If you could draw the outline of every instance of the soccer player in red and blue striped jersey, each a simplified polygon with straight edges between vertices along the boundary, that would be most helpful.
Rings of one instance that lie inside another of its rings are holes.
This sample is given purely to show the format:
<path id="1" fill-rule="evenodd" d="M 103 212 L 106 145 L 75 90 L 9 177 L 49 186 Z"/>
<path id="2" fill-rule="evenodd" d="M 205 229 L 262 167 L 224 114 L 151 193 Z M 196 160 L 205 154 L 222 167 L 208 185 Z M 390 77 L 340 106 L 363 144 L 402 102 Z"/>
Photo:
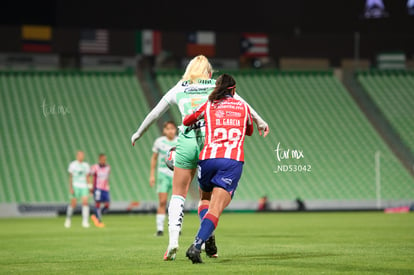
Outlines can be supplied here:
<path id="1" fill-rule="evenodd" d="M 94 164 L 91 168 L 90 174 L 93 178 L 93 194 L 95 202 L 95 213 L 90 216 L 96 227 L 104 227 L 104 223 L 102 221 L 102 214 L 108 211 L 110 205 L 109 182 L 109 177 L 111 168 L 106 162 L 106 155 L 102 153 L 99 156 L 99 164 Z M 101 203 L 105 206 L 101 210 Z"/>
<path id="2" fill-rule="evenodd" d="M 232 76 L 223 73 L 217 80 L 215 89 L 209 96 L 209 100 L 198 108 L 190 115 L 186 116 L 183 121 L 184 125 L 189 126 L 195 123 L 199 120 L 204 119 L 206 133 L 204 146 L 199 156 L 198 173 L 199 186 L 201 191 L 201 198 L 199 208 L 199 214 L 201 221 L 200 227 L 193 243 L 187 251 L 186 256 L 194 263 L 202 263 L 200 254 L 202 245 L 209 239 L 216 227 L 220 216 L 225 207 L 230 203 L 238 184 L 241 175 L 244 162 L 244 152 L 243 147 L 245 136 L 253 134 L 253 126 L 252 119 L 249 108 L 246 103 L 233 98 L 236 88 L 236 83 Z"/>

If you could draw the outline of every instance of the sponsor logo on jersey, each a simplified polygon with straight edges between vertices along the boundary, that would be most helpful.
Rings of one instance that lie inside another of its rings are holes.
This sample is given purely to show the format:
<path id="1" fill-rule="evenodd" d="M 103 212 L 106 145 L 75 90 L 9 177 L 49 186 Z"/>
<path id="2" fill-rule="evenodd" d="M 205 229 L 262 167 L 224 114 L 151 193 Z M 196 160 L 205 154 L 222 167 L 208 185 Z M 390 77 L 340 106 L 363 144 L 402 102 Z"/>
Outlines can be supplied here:
<path id="1" fill-rule="evenodd" d="M 230 111 L 226 111 L 226 116 L 241 117 L 242 115 L 242 113 L 238 112 Z"/>
<path id="2" fill-rule="evenodd" d="M 220 110 L 219 110 L 215 112 L 215 116 L 219 118 L 221 118 L 225 116 L 226 114 L 224 111 Z"/>
<path id="3" fill-rule="evenodd" d="M 235 101 L 230 102 L 224 101 L 220 101 L 222 102 L 216 102 L 212 104 L 212 107 L 215 109 L 229 109 L 244 110 L 244 107 L 242 102 L 233 102 Z"/>
<path id="4" fill-rule="evenodd" d="M 187 127 L 188 130 L 192 130 L 199 129 L 205 126 L 205 122 L 204 120 L 200 120 L 195 123 Z"/>
<path id="5" fill-rule="evenodd" d="M 197 84 L 208 85 L 212 85 L 214 84 L 212 79 L 204 80 L 206 79 L 198 79 L 197 82 Z M 185 81 L 183 81 L 181 85 L 184 86 L 189 86 L 190 84 L 194 84 L 189 80 Z"/>
<path id="6" fill-rule="evenodd" d="M 97 172 L 97 176 L 100 178 L 107 178 L 109 174 L 110 173 L 106 170 L 104 171 L 100 170 Z"/>
<path id="7" fill-rule="evenodd" d="M 204 87 L 187 87 L 186 89 L 185 87 L 184 93 L 191 94 L 207 94 L 207 90 L 210 88 Z"/>

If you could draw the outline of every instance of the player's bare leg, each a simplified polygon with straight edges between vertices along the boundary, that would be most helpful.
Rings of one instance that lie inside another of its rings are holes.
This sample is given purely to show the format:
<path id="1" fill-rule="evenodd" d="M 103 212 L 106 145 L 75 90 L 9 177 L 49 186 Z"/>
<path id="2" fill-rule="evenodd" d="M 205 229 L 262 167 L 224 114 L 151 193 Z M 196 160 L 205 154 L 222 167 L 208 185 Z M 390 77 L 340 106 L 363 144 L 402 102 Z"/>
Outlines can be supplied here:
<path id="1" fill-rule="evenodd" d="M 92 213 L 91 218 L 95 226 L 100 228 L 104 227 L 104 225 L 101 221 L 102 210 L 101 209 L 101 204 L 100 202 L 96 202 L 95 205 L 95 214 L 93 214 Z"/>
<path id="2" fill-rule="evenodd" d="M 159 203 L 156 216 L 156 221 L 157 231 L 156 236 L 163 236 L 164 227 L 164 223 L 166 214 L 166 206 L 168 197 L 168 193 L 164 192 L 160 192 L 159 194 L 158 192 L 159 202 Z"/>
<path id="3" fill-rule="evenodd" d="M 89 215 L 90 213 L 88 201 L 88 196 L 83 196 L 82 199 L 82 225 L 84 228 L 88 228 L 90 227 L 89 222 Z"/>
<path id="4" fill-rule="evenodd" d="M 97 201 L 95 204 L 95 213 L 91 215 L 91 218 L 93 222 L 96 227 L 101 228 L 105 227 L 105 225 L 102 221 L 102 215 L 106 213 L 108 211 L 109 207 L 109 202 L 105 202 L 103 208 L 101 208 L 101 202 Z"/>
<path id="5" fill-rule="evenodd" d="M 102 215 L 106 214 L 109 210 L 110 204 L 109 202 L 105 202 L 104 205 L 104 206 L 101 211 L 100 224 L 101 227 L 105 227 L 104 223 L 102 221 Z"/>
<path id="6" fill-rule="evenodd" d="M 77 200 L 76 198 L 72 198 L 69 205 L 68 205 L 66 213 L 66 219 L 64 225 L 66 228 L 70 228 L 71 226 L 71 220 L 73 213 L 74 209 L 76 208 Z"/>
<path id="7" fill-rule="evenodd" d="M 164 255 L 164 260 L 174 260 L 177 251 L 179 246 L 178 241 L 183 221 L 184 215 L 184 204 L 189 187 L 197 169 L 185 169 L 176 167 L 174 168 L 173 183 L 172 194 L 168 210 L 169 226 L 169 244 L 167 250 Z"/>

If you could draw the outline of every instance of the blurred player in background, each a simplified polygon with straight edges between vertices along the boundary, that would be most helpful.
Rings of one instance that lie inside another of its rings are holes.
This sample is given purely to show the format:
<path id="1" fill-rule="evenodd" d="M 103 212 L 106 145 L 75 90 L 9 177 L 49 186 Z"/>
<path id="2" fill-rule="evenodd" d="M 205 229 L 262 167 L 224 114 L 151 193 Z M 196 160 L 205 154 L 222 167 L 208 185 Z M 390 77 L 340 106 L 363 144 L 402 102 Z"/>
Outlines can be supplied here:
<path id="1" fill-rule="evenodd" d="M 244 161 L 244 152 L 243 147 L 245 135 L 252 135 L 253 131 L 253 123 L 249 108 L 245 102 L 233 98 L 236 88 L 236 82 L 229 74 L 222 74 L 217 80 L 215 89 L 209 96 L 208 101 L 202 105 L 192 114 L 185 117 L 183 123 L 184 125 L 189 126 L 204 118 L 205 123 L 206 133 L 204 147 L 199 155 L 198 177 L 201 196 L 200 200 L 200 204 L 201 211 L 200 216 L 202 219 L 199 230 L 193 243 L 187 251 L 186 256 L 194 263 L 202 263 L 200 254 L 202 245 L 209 239 L 216 227 L 220 216 L 225 207 L 227 207 L 231 200 L 238 185 L 242 172 Z"/>
<path id="2" fill-rule="evenodd" d="M 69 174 L 69 186 L 71 201 L 67 208 L 66 219 L 64 225 L 67 229 L 71 227 L 71 219 L 73 212 L 76 207 L 78 200 L 81 200 L 82 206 L 82 226 L 85 228 L 89 228 L 89 206 L 88 201 L 90 189 L 89 188 L 90 181 L 89 180 L 90 167 L 88 163 L 84 162 L 84 151 L 78 151 L 76 155 L 76 160 L 72 161 L 69 166 L 68 170 Z"/>
<path id="3" fill-rule="evenodd" d="M 175 163 L 173 178 L 173 188 L 168 210 L 169 226 L 169 244 L 164 255 L 164 260 L 174 260 L 179 246 L 178 242 L 184 215 L 184 204 L 190 184 L 196 172 L 199 153 L 203 147 L 205 130 L 204 127 L 204 121 L 200 121 L 191 127 L 181 126 L 177 143 Z M 146 117 L 132 137 L 131 141 L 133 145 L 144 133 L 149 127 L 155 121 L 160 117 L 173 105 L 177 106 L 183 118 L 187 115 L 192 113 L 193 109 L 206 102 L 210 93 L 215 89 L 215 81 L 212 77 L 213 69 L 207 58 L 203 54 L 193 58 L 189 63 L 181 80 L 172 88 L 163 97 L 150 113 Z M 264 132 L 265 137 L 269 130 L 267 123 L 251 108 L 253 118 L 257 125 L 260 133 Z M 206 243 L 206 253 L 210 256 L 217 256 L 217 251 L 214 236 L 212 236 L 211 240 Z M 242 100 L 236 94 L 235 97 Z"/>
<path id="4" fill-rule="evenodd" d="M 104 227 L 104 223 L 102 221 L 102 214 L 108 211 L 110 204 L 110 196 L 109 189 L 110 191 L 109 182 L 109 177 L 111 168 L 106 162 L 107 157 L 102 152 L 99 156 L 98 164 L 94 164 L 91 168 L 90 175 L 93 179 L 93 194 L 95 202 L 95 210 L 91 217 L 92 221 L 93 221 L 95 226 L 100 227 Z M 101 209 L 101 203 L 103 203 L 103 209 Z"/>
<path id="5" fill-rule="evenodd" d="M 163 135 L 155 140 L 152 148 L 153 154 L 151 158 L 150 175 L 150 186 L 153 187 L 157 183 L 156 191 L 158 195 L 159 203 L 156 216 L 156 227 L 157 229 L 156 236 L 163 236 L 164 228 L 164 224 L 166 213 L 166 208 L 168 196 L 172 189 L 173 170 L 172 172 L 165 163 L 165 157 L 170 148 L 176 146 L 177 142 L 177 135 L 176 137 L 177 129 L 175 123 L 172 121 L 166 121 L 163 126 Z M 155 178 L 155 171 L 157 167 L 157 175 Z"/>

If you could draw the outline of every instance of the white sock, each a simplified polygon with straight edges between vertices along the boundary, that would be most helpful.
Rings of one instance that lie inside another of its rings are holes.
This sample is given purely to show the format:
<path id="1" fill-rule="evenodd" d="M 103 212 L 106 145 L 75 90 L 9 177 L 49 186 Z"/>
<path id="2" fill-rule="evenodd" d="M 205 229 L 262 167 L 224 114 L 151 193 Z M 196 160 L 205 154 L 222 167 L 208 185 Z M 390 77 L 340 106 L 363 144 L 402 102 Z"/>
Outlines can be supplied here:
<path id="1" fill-rule="evenodd" d="M 66 213 L 66 216 L 67 220 L 70 220 L 73 214 L 73 209 L 71 205 L 68 205 Z"/>
<path id="2" fill-rule="evenodd" d="M 157 214 L 156 217 L 156 221 L 157 231 L 164 231 L 164 226 L 165 216 L 167 215 L 163 214 Z"/>
<path id="3" fill-rule="evenodd" d="M 89 206 L 87 206 L 83 205 L 82 208 L 82 215 L 83 223 L 88 223 L 89 221 Z"/>
<path id="4" fill-rule="evenodd" d="M 168 212 L 169 225 L 168 223 L 169 231 L 169 245 L 170 247 L 174 247 L 178 246 L 179 233 L 180 233 L 183 221 L 184 215 L 184 206 L 185 198 L 181 196 L 177 195 L 172 195 L 169 205 Z"/>

